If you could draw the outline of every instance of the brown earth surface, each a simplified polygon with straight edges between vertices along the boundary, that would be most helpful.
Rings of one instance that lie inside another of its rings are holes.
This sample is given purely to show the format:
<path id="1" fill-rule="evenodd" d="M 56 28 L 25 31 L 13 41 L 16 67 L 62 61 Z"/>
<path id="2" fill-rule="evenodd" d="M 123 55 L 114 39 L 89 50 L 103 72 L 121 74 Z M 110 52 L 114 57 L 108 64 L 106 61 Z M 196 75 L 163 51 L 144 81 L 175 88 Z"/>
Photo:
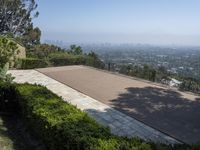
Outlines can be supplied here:
<path id="1" fill-rule="evenodd" d="M 128 77 L 107 72 L 95 69 L 90 67 L 80 66 L 66 66 L 64 67 L 54 67 L 50 68 L 38 69 L 38 71 L 75 89 L 89 96 L 114 108 L 119 111 L 124 113 L 154 128 L 180 140 L 187 143 L 191 143 L 195 142 L 200 141 L 200 97 L 192 94 L 183 92 L 146 81 Z"/>

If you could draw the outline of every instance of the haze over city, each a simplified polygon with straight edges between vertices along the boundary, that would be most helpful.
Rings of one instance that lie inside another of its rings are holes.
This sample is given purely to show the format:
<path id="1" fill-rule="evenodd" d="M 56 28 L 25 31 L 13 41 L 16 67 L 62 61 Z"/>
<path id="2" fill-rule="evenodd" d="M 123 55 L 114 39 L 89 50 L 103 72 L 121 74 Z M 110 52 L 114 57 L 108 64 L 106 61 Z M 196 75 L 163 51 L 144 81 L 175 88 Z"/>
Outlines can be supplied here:
<path id="1" fill-rule="evenodd" d="M 86 43 L 103 43 L 107 42 L 114 43 L 140 43 L 166 45 L 170 44 L 179 45 L 191 45 L 195 46 L 200 45 L 200 10 L 199 12 L 200 1 L 196 0 L 171 0 L 167 1 L 153 0 L 149 1 L 145 0 L 104 0 L 86 0 L 82 1 L 78 0 L 60 0 L 59 2 L 55 1 L 41 0 L 43 1 L 38 1 L 38 10 L 40 14 L 38 18 L 34 20 L 34 25 L 39 27 L 42 31 L 42 40 L 60 40 L 65 42 Z"/>

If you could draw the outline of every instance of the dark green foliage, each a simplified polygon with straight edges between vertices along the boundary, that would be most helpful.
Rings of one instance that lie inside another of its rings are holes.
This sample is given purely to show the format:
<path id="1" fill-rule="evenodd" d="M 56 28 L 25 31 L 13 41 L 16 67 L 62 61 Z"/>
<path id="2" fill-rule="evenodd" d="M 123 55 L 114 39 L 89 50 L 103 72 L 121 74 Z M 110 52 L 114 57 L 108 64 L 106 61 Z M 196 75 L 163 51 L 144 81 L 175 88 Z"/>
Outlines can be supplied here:
<path id="1" fill-rule="evenodd" d="M 68 53 L 74 55 L 82 55 L 83 53 L 83 51 L 81 47 L 80 46 L 72 45 L 70 46 L 70 50 L 68 50 Z"/>
<path id="2" fill-rule="evenodd" d="M 99 57 L 95 57 L 88 55 L 74 55 L 66 53 L 53 53 L 55 54 L 51 53 L 53 54 L 49 55 L 49 60 L 52 66 L 57 66 L 74 65 L 83 65 L 92 66 L 98 68 L 104 68 L 104 63 L 102 61 L 97 58 Z"/>
<path id="3" fill-rule="evenodd" d="M 54 66 L 58 66 L 73 65 L 84 65 L 86 61 L 86 57 L 83 55 L 72 55 L 65 53 L 54 53 L 56 54 L 52 54 L 49 56 L 49 60 L 53 67 Z"/>
<path id="4" fill-rule="evenodd" d="M 32 24 L 32 18 L 36 17 L 38 16 L 38 12 L 34 13 L 34 12 L 37 7 L 35 0 L 0 0 L 0 34 L 11 33 L 17 36 L 22 35 L 26 32 L 27 28 L 29 28 Z"/>
<path id="5" fill-rule="evenodd" d="M 13 78 L 14 79 L 11 74 L 8 74 L 7 72 L 9 68 L 9 64 L 7 63 L 2 69 L 0 66 L 0 81 L 5 82 L 12 82 Z"/>
<path id="6" fill-rule="evenodd" d="M 18 106 L 18 102 L 16 98 L 16 90 L 15 85 L 11 84 L 8 82 L 0 82 L 0 112 L 17 112 L 19 108 Z"/>
<path id="7" fill-rule="evenodd" d="M 83 54 L 83 51 L 81 47 L 80 46 L 72 45 L 71 45 L 69 50 L 66 51 L 66 50 L 54 45 L 44 44 L 41 44 L 33 46 L 27 50 L 27 56 L 31 58 L 40 59 L 45 59 L 49 65 L 50 66 L 57 66 L 76 65 L 86 65 L 94 67 L 103 69 L 105 66 L 105 64 L 99 59 L 98 55 L 93 52 L 91 52 L 88 54 Z M 18 67 L 16 68 L 26 69 L 37 68 L 41 68 L 41 66 L 39 66 L 35 65 L 34 67 L 30 66 L 31 67 L 25 66 L 27 67 L 22 67 L 20 62 L 19 60 Z"/>
<path id="8" fill-rule="evenodd" d="M 4 81 L 8 82 L 9 81 L 11 82 L 13 79 L 11 75 L 9 74 L 7 74 L 7 72 L 9 68 L 9 64 L 11 61 L 11 63 L 15 61 L 16 59 L 16 54 L 18 54 L 19 50 L 18 52 L 18 47 L 16 43 L 12 40 L 2 36 L 0 36 L 0 81 Z"/>
<path id="9" fill-rule="evenodd" d="M 59 47 L 54 45 L 44 44 L 40 44 L 33 46 L 27 50 L 27 57 L 32 57 L 40 59 L 44 59 L 48 57 L 50 55 L 56 53 L 61 53 L 61 51 L 64 55 L 63 51 L 64 53 L 64 49 L 63 49 Z"/>
<path id="10" fill-rule="evenodd" d="M 86 149 L 95 144 L 96 139 L 100 138 L 104 139 L 105 138 L 109 138 L 110 134 L 109 130 L 96 123 L 94 120 L 87 116 L 87 114 L 82 112 L 73 106 L 68 104 L 64 102 L 57 96 L 45 88 L 40 86 L 32 85 L 21 85 L 17 87 L 19 93 L 20 105 L 27 123 L 31 130 L 39 137 L 43 140 L 48 149 L 57 150 L 62 149 L 60 150 L 67 149 L 76 149 L 81 148 Z"/>
<path id="11" fill-rule="evenodd" d="M 180 84 L 179 90 L 180 88 L 180 90 L 189 91 L 200 94 L 200 80 L 192 78 L 187 77 L 183 78 L 183 77 L 179 79 L 183 82 Z"/>
<path id="12" fill-rule="evenodd" d="M 32 24 L 28 29 L 27 27 L 27 29 L 23 35 L 20 40 L 21 40 L 21 41 L 25 47 L 30 49 L 32 47 L 36 45 L 40 44 L 41 31 L 38 27 L 34 28 Z"/>
<path id="13" fill-rule="evenodd" d="M 47 61 L 43 59 L 30 58 L 26 58 L 24 59 L 19 59 L 17 62 L 17 66 L 15 67 L 22 69 L 27 69 L 42 68 L 47 67 L 48 65 Z"/>
<path id="14" fill-rule="evenodd" d="M 200 148 L 200 142 L 196 142 L 198 143 L 193 144 L 192 148 L 194 149 L 192 150 L 199 150 Z"/>
<path id="15" fill-rule="evenodd" d="M 88 56 L 87 54 L 88 58 L 86 62 L 86 65 L 95 67 L 96 68 L 104 69 L 105 68 L 105 64 L 100 60 L 97 54 L 92 51 L 89 53 L 88 52 Z"/>
<path id="16" fill-rule="evenodd" d="M 193 92 L 194 93 L 200 94 L 200 80 L 190 77 L 186 77 L 179 75 L 174 74 L 170 74 L 164 67 L 154 68 L 150 66 L 146 65 L 142 66 L 126 65 L 122 65 L 121 67 L 120 65 L 120 70 L 119 72 L 123 74 L 130 75 L 128 76 L 133 76 L 155 82 L 159 82 L 162 83 L 162 80 L 170 81 L 172 77 L 182 82 L 178 87 L 180 90 Z"/>
<path id="17" fill-rule="evenodd" d="M 156 69 L 155 69 L 152 67 L 147 65 L 139 66 L 127 65 L 127 66 L 125 65 L 121 67 L 119 72 L 123 74 L 124 74 L 137 77 L 152 81 L 155 81 L 156 79 L 157 73 Z"/>
<path id="18" fill-rule="evenodd" d="M 101 60 L 97 59 L 94 58 L 89 56 L 88 58 L 87 56 L 86 65 L 89 66 L 90 66 L 101 69 L 104 69 L 105 65 Z"/>
<path id="19" fill-rule="evenodd" d="M 104 64 L 101 60 L 93 58 L 93 57 L 85 55 L 72 55 L 67 53 L 61 52 L 59 53 L 53 53 L 48 56 L 48 58 L 44 59 L 33 58 L 19 59 L 16 64 L 16 68 L 21 69 L 27 69 L 42 68 L 50 66 L 59 66 L 76 65 L 86 65 L 94 67 L 103 69 L 104 68 Z"/>
<path id="20" fill-rule="evenodd" d="M 10 60 L 12 57 L 14 60 L 14 56 L 18 53 L 18 49 L 17 44 L 13 41 L 9 39 L 2 36 L 0 36 L 0 68 L 3 68 Z"/>

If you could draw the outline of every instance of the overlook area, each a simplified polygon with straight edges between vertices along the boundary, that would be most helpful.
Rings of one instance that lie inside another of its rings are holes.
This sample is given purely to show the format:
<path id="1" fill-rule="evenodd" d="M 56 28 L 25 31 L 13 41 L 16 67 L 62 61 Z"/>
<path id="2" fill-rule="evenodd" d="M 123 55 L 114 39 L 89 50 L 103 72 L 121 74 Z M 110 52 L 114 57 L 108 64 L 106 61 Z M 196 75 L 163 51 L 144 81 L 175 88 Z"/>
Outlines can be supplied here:
<path id="1" fill-rule="evenodd" d="M 168 87 L 164 87 L 158 84 L 135 78 L 131 78 L 126 76 L 118 75 L 84 66 L 68 66 L 64 67 L 54 67 L 50 68 L 38 69 L 38 71 L 85 94 L 112 107 L 119 111 L 124 113 L 131 117 L 135 118 L 140 121 L 150 126 L 175 138 L 186 143 L 192 143 L 197 142 L 200 138 L 200 123 L 199 119 L 200 113 L 200 97 L 189 93 L 185 93 Z"/>
<path id="2" fill-rule="evenodd" d="M 0 0 L 0 150 L 137 150 L 200 150 L 200 36 L 200 13 L 199 9 L 200 1 L 196 0 L 172 0 L 166 1 L 154 0 L 150 1 L 144 0 L 128 0 L 124 1 L 108 0 L 63 0 L 57 1 L 41 0 Z"/>

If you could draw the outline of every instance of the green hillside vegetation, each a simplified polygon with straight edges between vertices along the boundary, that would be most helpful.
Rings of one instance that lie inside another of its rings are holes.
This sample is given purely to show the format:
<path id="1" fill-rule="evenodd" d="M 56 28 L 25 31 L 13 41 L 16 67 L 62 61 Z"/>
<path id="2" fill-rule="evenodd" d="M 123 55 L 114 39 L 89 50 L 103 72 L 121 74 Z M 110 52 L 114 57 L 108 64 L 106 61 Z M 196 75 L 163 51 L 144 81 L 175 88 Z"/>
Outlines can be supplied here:
<path id="1" fill-rule="evenodd" d="M 80 46 L 72 45 L 70 49 L 69 50 L 65 50 L 57 46 L 45 44 L 39 44 L 41 45 L 37 45 L 32 48 L 27 50 L 27 58 L 23 59 L 18 59 L 18 60 L 15 67 L 19 69 L 29 69 L 40 68 L 56 66 L 76 65 L 85 65 L 92 66 L 94 67 L 103 69 L 104 68 L 104 64 L 93 51 L 87 54 L 82 52 L 84 51 L 82 49 Z"/>
<path id="2" fill-rule="evenodd" d="M 129 65 L 124 65 L 120 66 L 120 68 L 119 72 L 126 75 L 140 78 L 151 81 L 155 82 L 162 83 L 162 80 L 164 80 L 168 81 L 172 78 L 179 80 L 182 83 L 178 86 L 179 90 L 185 91 L 189 91 L 198 94 L 200 94 L 200 80 L 190 77 L 186 77 L 170 73 L 163 67 L 156 68 L 146 64 L 146 65 L 141 66 Z"/>

